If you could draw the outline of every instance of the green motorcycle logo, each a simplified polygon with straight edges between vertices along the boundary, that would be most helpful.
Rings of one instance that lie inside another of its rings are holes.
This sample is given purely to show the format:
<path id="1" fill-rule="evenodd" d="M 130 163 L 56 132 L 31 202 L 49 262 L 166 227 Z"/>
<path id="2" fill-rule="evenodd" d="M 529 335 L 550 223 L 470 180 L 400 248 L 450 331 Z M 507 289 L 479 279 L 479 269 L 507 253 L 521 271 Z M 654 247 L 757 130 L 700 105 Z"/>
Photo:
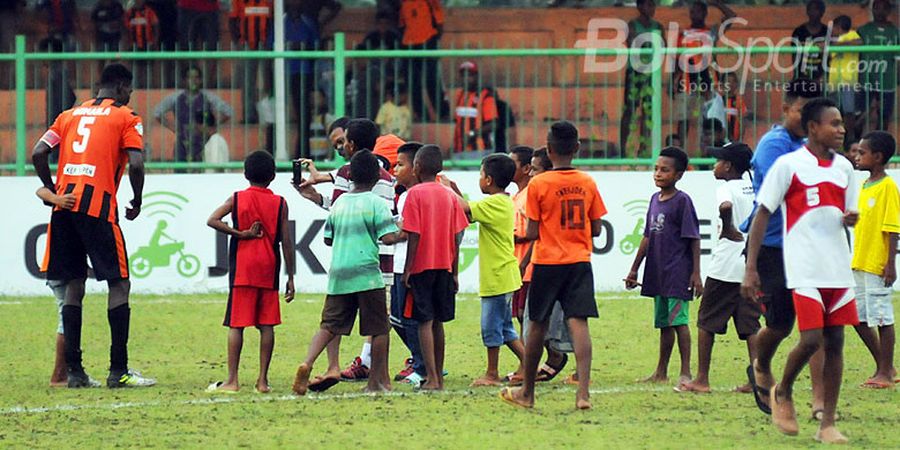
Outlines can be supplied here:
<path id="1" fill-rule="evenodd" d="M 172 262 L 172 256 L 176 257 L 175 263 L 177 272 L 184 277 L 192 277 L 199 273 L 201 265 L 200 260 L 197 256 L 184 252 L 185 242 L 177 240 L 164 232 L 168 226 L 168 221 L 160 219 L 147 245 L 139 247 L 129 258 L 129 267 L 132 275 L 138 278 L 144 278 L 150 275 L 154 268 L 169 267 Z M 149 217 L 164 216 L 175 218 L 177 213 L 182 210 L 182 204 L 188 203 L 188 198 L 173 192 L 159 191 L 146 194 L 145 199 L 152 200 L 145 203 L 144 209 Z"/>
<path id="2" fill-rule="evenodd" d="M 645 223 L 645 217 L 649 202 L 645 200 L 635 200 L 624 203 L 623 207 L 630 216 L 638 218 L 631 233 L 624 236 L 619 243 L 619 248 L 622 253 L 626 255 L 630 255 L 638 248 L 643 237 L 643 230 Z"/>

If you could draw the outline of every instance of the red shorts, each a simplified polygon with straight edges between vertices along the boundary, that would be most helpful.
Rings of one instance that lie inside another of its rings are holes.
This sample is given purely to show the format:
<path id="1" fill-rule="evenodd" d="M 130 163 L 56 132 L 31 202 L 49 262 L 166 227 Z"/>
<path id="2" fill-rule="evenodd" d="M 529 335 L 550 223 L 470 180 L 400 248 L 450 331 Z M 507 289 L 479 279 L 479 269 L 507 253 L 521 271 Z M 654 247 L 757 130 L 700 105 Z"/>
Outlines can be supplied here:
<path id="1" fill-rule="evenodd" d="M 242 328 L 254 326 L 272 326 L 281 324 L 279 300 L 279 290 L 242 286 L 231 287 L 223 325 L 232 328 Z"/>
<path id="2" fill-rule="evenodd" d="M 799 331 L 838 326 L 854 326 L 859 324 L 856 304 L 853 290 L 849 288 L 795 288 L 793 292 L 793 300 Z"/>
<path id="3" fill-rule="evenodd" d="M 525 307 L 530 281 L 523 281 L 522 285 L 519 290 L 518 290 L 513 293 L 511 305 L 512 309 L 512 315 L 520 321 L 523 319 Z"/>

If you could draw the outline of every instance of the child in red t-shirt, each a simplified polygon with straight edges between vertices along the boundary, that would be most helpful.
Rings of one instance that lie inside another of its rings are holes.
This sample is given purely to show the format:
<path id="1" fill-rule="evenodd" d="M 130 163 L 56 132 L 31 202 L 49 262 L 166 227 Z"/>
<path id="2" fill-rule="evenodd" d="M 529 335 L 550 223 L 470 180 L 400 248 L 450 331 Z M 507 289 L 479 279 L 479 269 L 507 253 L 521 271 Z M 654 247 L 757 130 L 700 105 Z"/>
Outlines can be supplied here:
<path id="1" fill-rule="evenodd" d="M 408 248 L 403 280 L 409 291 L 404 315 L 418 321 L 420 344 L 426 371 L 427 382 L 421 385 L 422 390 L 443 390 L 444 336 L 443 323 L 453 320 L 455 312 L 455 294 L 458 290 L 458 256 L 459 244 L 455 236 L 468 226 L 468 222 L 455 194 L 436 181 L 437 174 L 442 170 L 442 158 L 440 148 L 434 145 L 427 145 L 419 149 L 414 160 L 414 172 L 420 183 L 409 189 L 403 213 L 403 229 L 408 235 Z"/>
<path id="2" fill-rule="evenodd" d="M 288 228 L 288 209 L 285 200 L 266 188 L 275 179 L 275 163 L 270 153 L 263 151 L 256 151 L 247 156 L 244 163 L 244 173 L 251 186 L 243 191 L 236 192 L 212 213 L 206 224 L 218 231 L 231 236 L 230 292 L 223 326 L 229 327 L 228 348 L 228 379 L 211 384 L 207 391 L 235 392 L 239 390 L 238 369 L 245 327 L 256 327 L 260 332 L 260 371 L 256 386 L 257 392 L 266 393 L 270 391 L 267 374 L 274 346 L 274 326 L 281 323 L 278 299 L 279 275 L 281 264 L 275 245 L 281 243 L 288 279 L 285 289 L 285 302 L 292 302 L 294 295 L 294 254 Z M 223 222 L 221 218 L 231 213 L 233 227 Z"/>

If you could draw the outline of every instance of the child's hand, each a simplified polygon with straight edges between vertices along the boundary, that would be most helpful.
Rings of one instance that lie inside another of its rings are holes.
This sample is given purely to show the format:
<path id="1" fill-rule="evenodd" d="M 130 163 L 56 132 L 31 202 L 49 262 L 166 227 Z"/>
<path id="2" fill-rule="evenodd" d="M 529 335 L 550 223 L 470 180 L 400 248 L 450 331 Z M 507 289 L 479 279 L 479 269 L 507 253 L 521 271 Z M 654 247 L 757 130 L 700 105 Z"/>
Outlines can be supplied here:
<path id="1" fill-rule="evenodd" d="M 761 283 L 759 275 L 755 267 L 746 267 L 744 278 L 741 284 L 741 296 L 756 303 L 763 294 L 761 291 Z"/>
<path id="2" fill-rule="evenodd" d="M 637 271 L 632 270 L 628 274 L 623 280 L 625 284 L 626 289 L 631 290 L 641 285 L 637 280 Z"/>
<path id="3" fill-rule="evenodd" d="M 882 275 L 884 281 L 885 287 L 891 287 L 897 279 L 896 271 L 895 267 L 893 263 L 890 263 L 885 265 Z"/>
<path id="4" fill-rule="evenodd" d="M 76 199 L 75 194 L 69 193 L 61 196 L 55 195 L 52 201 L 53 204 L 60 208 L 69 210 L 73 208 L 75 204 Z"/>
<path id="5" fill-rule="evenodd" d="M 294 283 L 293 276 L 289 276 L 288 279 L 285 290 L 285 299 L 286 303 L 290 303 L 294 299 L 295 293 Z"/>
<path id="6" fill-rule="evenodd" d="M 404 271 L 403 275 L 402 276 L 402 281 L 404 285 L 407 289 L 411 289 L 411 286 L 409 280 L 410 275 L 408 271 Z"/>
<path id="7" fill-rule="evenodd" d="M 855 226 L 859 218 L 859 213 L 855 211 L 846 211 L 843 216 L 843 224 L 850 227 Z"/>
<path id="8" fill-rule="evenodd" d="M 454 293 L 458 293 L 459 291 L 459 281 L 458 274 L 454 274 L 453 277 Z"/>
<path id="9" fill-rule="evenodd" d="M 263 235 L 263 230 L 261 221 L 257 221 L 252 224 L 250 228 L 246 230 L 241 231 L 237 238 L 244 239 L 252 239 L 261 238 Z"/>
<path id="10" fill-rule="evenodd" d="M 699 298 L 703 293 L 703 286 L 699 271 L 691 274 L 691 283 L 690 287 L 692 291 L 695 298 Z"/>

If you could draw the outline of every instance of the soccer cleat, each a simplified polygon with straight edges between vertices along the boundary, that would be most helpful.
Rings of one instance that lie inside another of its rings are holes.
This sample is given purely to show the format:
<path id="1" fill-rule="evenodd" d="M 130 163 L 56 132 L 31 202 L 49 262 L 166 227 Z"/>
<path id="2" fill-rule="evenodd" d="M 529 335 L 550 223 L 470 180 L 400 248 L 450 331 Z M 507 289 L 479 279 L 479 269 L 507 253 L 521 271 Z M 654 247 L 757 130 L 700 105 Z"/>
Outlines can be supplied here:
<path id="1" fill-rule="evenodd" d="M 414 389 L 418 389 L 425 381 L 424 377 L 423 377 L 414 371 L 412 373 L 402 380 L 402 382 L 408 384 L 414 388 Z"/>
<path id="2" fill-rule="evenodd" d="M 401 381 L 414 372 L 413 365 L 413 358 L 407 358 L 405 362 L 405 368 L 403 369 L 394 376 L 394 381 Z"/>
<path id="3" fill-rule="evenodd" d="M 131 369 L 125 373 L 120 375 L 116 375 L 111 373 L 107 379 L 107 387 L 112 388 L 139 387 L 149 387 L 156 384 L 156 380 L 154 379 L 142 376 L 139 372 Z"/>
<path id="4" fill-rule="evenodd" d="M 369 368 L 361 363 L 362 361 L 360 357 L 356 357 L 347 369 L 341 372 L 341 379 L 344 381 L 366 381 L 369 376 Z"/>
<path id="5" fill-rule="evenodd" d="M 84 388 L 99 387 L 100 383 L 93 379 L 84 372 L 80 371 L 81 372 L 69 372 L 67 378 L 67 388 Z"/>

